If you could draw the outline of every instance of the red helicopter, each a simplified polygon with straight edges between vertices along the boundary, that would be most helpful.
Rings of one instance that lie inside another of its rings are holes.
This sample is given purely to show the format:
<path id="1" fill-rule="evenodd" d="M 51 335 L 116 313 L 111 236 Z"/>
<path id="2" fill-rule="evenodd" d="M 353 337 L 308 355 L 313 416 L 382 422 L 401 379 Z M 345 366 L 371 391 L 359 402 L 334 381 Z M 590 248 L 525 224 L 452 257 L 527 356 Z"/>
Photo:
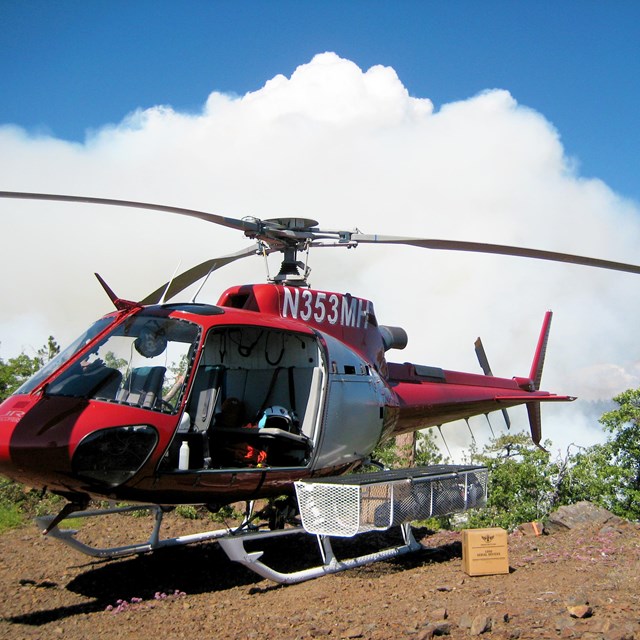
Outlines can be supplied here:
<path id="1" fill-rule="evenodd" d="M 339 476 L 364 464 L 379 443 L 393 436 L 523 404 L 527 406 L 533 442 L 541 443 L 540 403 L 574 399 L 539 389 L 552 313 L 546 313 L 529 374 L 523 377 L 493 377 L 480 343 L 476 345 L 484 375 L 445 370 L 438 367 L 387 361 L 387 351 L 407 345 L 406 331 L 379 323 L 371 301 L 347 294 L 310 289 L 305 265 L 298 261 L 298 253 L 319 246 L 349 247 L 372 243 L 519 256 L 639 273 L 638 266 L 546 251 L 491 244 L 362 234 L 358 231 L 321 230 L 315 221 L 301 218 L 235 219 L 193 210 L 123 200 L 0 191 L 0 197 L 133 207 L 190 216 L 240 231 L 255 243 L 249 248 L 200 264 L 176 277 L 137 303 L 119 297 L 97 276 L 116 309 L 98 321 L 0 405 L 0 473 L 14 480 L 64 496 L 69 504 L 46 525 L 50 532 L 66 517 L 85 508 L 92 497 L 162 506 L 197 504 L 213 507 L 294 493 L 294 482 Z M 224 291 L 215 305 L 198 302 L 170 302 L 177 294 L 224 265 L 244 257 L 282 252 L 281 270 L 269 283 L 236 286 Z M 147 550 L 146 546 L 131 546 L 126 552 Z M 283 512 L 270 525 L 282 526 Z"/>

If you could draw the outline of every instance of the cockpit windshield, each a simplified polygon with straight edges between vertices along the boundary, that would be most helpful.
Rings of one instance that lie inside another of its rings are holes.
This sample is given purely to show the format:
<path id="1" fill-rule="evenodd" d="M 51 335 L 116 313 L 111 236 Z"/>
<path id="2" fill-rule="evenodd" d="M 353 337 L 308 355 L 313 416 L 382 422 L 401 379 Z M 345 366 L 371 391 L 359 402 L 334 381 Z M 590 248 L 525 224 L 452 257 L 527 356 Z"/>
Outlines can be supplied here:
<path id="1" fill-rule="evenodd" d="M 183 320 L 144 313 L 135 315 L 117 326 L 83 358 L 64 372 L 47 387 L 46 395 L 81 397 L 136 406 L 157 411 L 174 412 L 179 405 L 183 393 L 185 380 L 192 363 L 200 331 L 197 325 Z"/>
<path id="2" fill-rule="evenodd" d="M 110 323 L 114 322 L 116 316 L 108 316 L 97 321 L 86 331 L 52 359 L 14 392 L 16 395 L 30 393 L 57 369 L 70 359 L 87 344 L 108 327 Z"/>

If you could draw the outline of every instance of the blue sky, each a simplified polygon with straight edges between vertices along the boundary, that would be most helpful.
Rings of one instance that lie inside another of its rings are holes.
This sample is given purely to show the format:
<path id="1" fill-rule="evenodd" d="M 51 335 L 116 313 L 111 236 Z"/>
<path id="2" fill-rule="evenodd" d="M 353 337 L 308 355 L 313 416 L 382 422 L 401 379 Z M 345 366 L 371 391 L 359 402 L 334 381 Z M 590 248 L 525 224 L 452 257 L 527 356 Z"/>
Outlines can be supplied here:
<path id="1" fill-rule="evenodd" d="M 566 153 L 578 161 L 581 175 L 600 178 L 617 192 L 640 202 L 640 127 L 637 122 L 640 91 L 640 3 L 632 0 L 600 1 L 465 2 L 307 1 L 242 2 L 142 0 L 79 1 L 61 0 L 0 0 L 0 124 L 16 124 L 34 133 L 48 133 L 67 140 L 83 140 L 86 132 L 120 120 L 133 110 L 166 103 L 179 110 L 198 111 L 212 90 L 239 94 L 256 91 L 277 74 L 289 75 L 319 52 L 332 51 L 366 69 L 376 64 L 393 67 L 411 96 L 431 99 L 438 110 L 445 103 L 468 98 L 485 89 L 506 88 L 519 103 L 537 110 L 558 129 Z"/>

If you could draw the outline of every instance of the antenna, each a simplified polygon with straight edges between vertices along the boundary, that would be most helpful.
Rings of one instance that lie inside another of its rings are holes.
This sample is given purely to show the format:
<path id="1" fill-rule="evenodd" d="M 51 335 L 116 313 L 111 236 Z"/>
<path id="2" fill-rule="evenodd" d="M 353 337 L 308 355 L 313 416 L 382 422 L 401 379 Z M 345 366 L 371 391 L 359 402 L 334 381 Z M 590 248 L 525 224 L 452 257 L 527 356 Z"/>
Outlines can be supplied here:
<path id="1" fill-rule="evenodd" d="M 181 264 L 181 260 L 179 260 L 177 265 L 169 281 L 166 286 L 161 298 L 160 303 L 160 304 L 164 304 L 166 301 L 166 296 L 170 286 L 176 276 Z"/>
<path id="2" fill-rule="evenodd" d="M 469 419 L 465 417 L 465 421 L 469 431 L 471 435 L 472 441 L 475 444 L 473 445 L 477 445 L 476 439 L 470 426 Z"/>
<path id="3" fill-rule="evenodd" d="M 442 432 L 442 425 L 438 425 L 437 427 L 439 431 L 442 440 L 446 448 L 449 455 L 449 457 L 453 462 L 453 457 L 446 441 Z"/>
<path id="4" fill-rule="evenodd" d="M 203 279 L 202 282 L 194 294 L 190 302 L 195 303 L 197 296 L 198 296 L 205 285 L 208 279 L 211 274 L 215 269 L 215 266 L 211 266 L 213 267 L 211 268 Z"/>
<path id="5" fill-rule="evenodd" d="M 485 416 L 487 421 L 493 438 L 495 439 L 495 435 L 489 416 L 488 412 Z"/>

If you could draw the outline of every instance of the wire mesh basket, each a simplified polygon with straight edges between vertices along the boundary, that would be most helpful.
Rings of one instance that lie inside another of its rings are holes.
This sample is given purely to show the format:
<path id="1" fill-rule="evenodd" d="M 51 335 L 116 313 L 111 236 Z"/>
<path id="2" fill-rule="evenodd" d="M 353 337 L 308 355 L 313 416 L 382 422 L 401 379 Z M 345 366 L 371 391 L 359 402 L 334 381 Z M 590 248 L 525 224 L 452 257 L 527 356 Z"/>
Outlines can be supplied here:
<path id="1" fill-rule="evenodd" d="M 295 485 L 303 526 L 308 533 L 340 537 L 351 537 L 359 533 L 375 530 L 383 530 L 414 520 L 463 512 L 486 504 L 488 475 L 487 468 L 481 467 L 450 465 L 435 466 L 299 481 Z"/>

